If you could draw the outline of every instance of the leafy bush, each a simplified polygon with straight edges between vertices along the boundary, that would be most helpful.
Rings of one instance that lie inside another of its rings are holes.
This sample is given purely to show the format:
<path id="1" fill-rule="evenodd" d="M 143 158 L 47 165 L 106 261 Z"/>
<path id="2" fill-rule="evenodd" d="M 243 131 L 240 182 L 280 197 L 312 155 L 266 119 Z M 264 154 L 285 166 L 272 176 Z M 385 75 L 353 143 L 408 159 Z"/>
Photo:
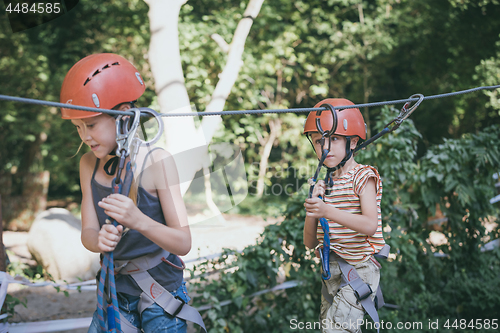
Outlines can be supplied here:
<path id="1" fill-rule="evenodd" d="M 7 270 L 7 274 L 20 279 L 24 279 L 32 283 L 48 281 L 55 283 L 56 282 L 50 274 L 40 265 L 32 266 L 19 261 L 12 261 L 8 260 Z M 3 318 L 2 321 L 6 322 L 14 316 L 15 312 L 15 308 L 17 305 L 21 305 L 27 309 L 28 303 L 27 298 L 19 298 L 9 294 L 7 294 L 0 311 L 1 314 L 7 314 L 7 317 Z M 54 286 L 54 289 L 58 292 L 63 292 L 66 297 L 69 297 L 69 293 L 65 290 L 61 290 L 59 286 Z M 7 250 L 7 254 L 12 255 L 11 251 Z"/>
<path id="2" fill-rule="evenodd" d="M 381 282 L 386 302 L 397 305 L 396 309 L 383 308 L 380 313 L 386 331 L 407 331 L 407 327 L 396 328 L 397 323 L 421 323 L 417 331 L 436 332 L 433 322 L 439 325 L 439 330 L 478 331 L 476 327 L 459 326 L 477 319 L 494 319 L 500 307 L 500 250 L 481 252 L 482 243 L 499 237 L 498 226 L 492 223 L 498 216 L 498 208 L 488 203 L 494 192 L 492 176 L 500 164 L 500 127 L 490 127 L 477 134 L 471 134 L 456 140 L 445 140 L 443 144 L 433 147 L 420 159 L 416 158 L 416 143 L 420 136 L 410 120 L 406 120 L 398 130 L 385 136 L 359 154 L 358 162 L 372 164 L 378 168 L 383 178 L 384 190 L 382 207 L 385 237 L 393 255 L 383 266 Z M 318 321 L 321 285 L 318 260 L 303 245 L 302 231 L 305 214 L 303 206 L 304 196 L 297 196 L 291 198 L 284 213 L 285 219 L 281 224 L 267 226 L 256 245 L 247 247 L 241 254 L 226 251 L 221 258 L 203 263 L 193 269 L 191 285 L 195 306 L 213 305 L 206 313 L 206 323 L 210 332 L 274 332 L 301 331 L 291 326 L 291 320 L 313 323 Z M 432 244 L 429 239 L 436 216 L 443 222 L 438 226 L 447 241 L 442 244 Z M 297 281 L 298 287 L 255 295 L 258 291 L 271 288 L 285 281 Z M 397 114 L 394 109 L 384 108 L 377 122 L 378 131 Z M 495 227 L 489 232 L 484 228 L 487 221 Z M 232 300 L 227 306 L 225 300 Z"/>

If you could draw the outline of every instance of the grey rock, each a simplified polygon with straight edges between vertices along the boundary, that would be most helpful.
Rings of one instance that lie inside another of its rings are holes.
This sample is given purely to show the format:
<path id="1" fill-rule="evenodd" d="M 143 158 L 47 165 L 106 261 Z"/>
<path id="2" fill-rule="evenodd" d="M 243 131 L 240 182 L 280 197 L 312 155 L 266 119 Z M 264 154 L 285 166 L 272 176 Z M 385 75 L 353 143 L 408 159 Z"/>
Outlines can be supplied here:
<path id="1" fill-rule="evenodd" d="M 80 279 L 85 280 L 93 279 L 100 266 L 99 259 L 99 254 L 91 252 L 84 247 L 81 242 L 81 221 L 72 215 L 68 210 L 61 208 L 52 208 L 39 214 L 33 223 L 28 234 L 27 247 L 34 259 L 56 280 L 65 280 L 70 283 L 76 282 Z"/>

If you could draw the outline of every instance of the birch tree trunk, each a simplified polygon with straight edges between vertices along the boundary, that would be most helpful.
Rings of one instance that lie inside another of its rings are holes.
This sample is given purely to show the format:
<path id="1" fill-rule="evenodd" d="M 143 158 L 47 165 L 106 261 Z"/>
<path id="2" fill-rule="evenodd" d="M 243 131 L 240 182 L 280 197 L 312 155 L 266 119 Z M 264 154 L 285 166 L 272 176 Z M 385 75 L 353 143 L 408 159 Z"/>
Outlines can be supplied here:
<path id="1" fill-rule="evenodd" d="M 162 112 L 192 112 L 182 70 L 179 45 L 178 24 L 180 8 L 187 0 L 144 0 L 149 6 L 149 13 L 151 36 L 149 59 L 153 74 L 159 104 Z M 197 171 L 201 169 L 208 159 L 208 145 L 222 121 L 220 116 L 204 117 L 198 130 L 196 129 L 193 117 L 164 117 L 165 133 L 164 147 L 173 155 L 176 161 L 181 183 L 181 190 L 184 195 Z M 229 93 L 237 78 L 242 64 L 242 56 L 245 42 L 254 19 L 259 12 L 264 0 L 250 0 L 243 18 L 238 25 L 229 48 L 228 59 L 210 101 L 205 111 L 222 111 Z"/>
<path id="2" fill-rule="evenodd" d="M 187 0 L 145 0 L 150 7 L 149 14 L 151 37 L 149 53 L 149 58 L 159 104 L 162 112 L 166 113 L 171 112 L 183 112 L 187 113 L 191 112 L 190 102 L 186 88 L 182 68 L 179 47 L 178 27 L 179 13 L 181 7 Z M 182 149 L 182 145 L 178 144 L 179 138 L 194 140 L 195 129 L 193 117 L 164 117 L 165 133 L 165 148 L 173 154 Z M 192 143 L 187 145 L 192 147 Z"/>
<path id="3" fill-rule="evenodd" d="M 278 118 L 274 119 L 271 119 L 269 123 L 270 128 L 270 132 L 266 142 L 263 138 L 262 143 L 263 149 L 261 155 L 261 159 L 259 163 L 259 173 L 258 177 L 256 190 L 257 190 L 256 196 L 260 198 L 263 194 L 265 185 L 265 180 L 266 172 L 268 164 L 269 157 L 274 143 L 280 134 L 281 130 L 281 120 Z"/>
<path id="4" fill-rule="evenodd" d="M 243 63 L 242 58 L 245 42 L 254 20 L 260 11 L 262 4 L 264 0 L 250 0 L 242 19 L 239 23 L 235 31 L 231 44 L 229 45 L 228 60 L 220 76 L 220 78 L 212 95 L 211 101 L 207 106 L 206 111 L 222 111 L 232 88 L 235 83 Z M 222 121 L 221 116 L 215 117 L 204 117 L 200 129 L 201 133 L 207 142 L 209 142 Z"/>
<path id="5" fill-rule="evenodd" d="M 149 58 L 159 104 L 162 113 L 174 112 L 188 113 L 192 112 L 183 74 L 179 44 L 178 24 L 180 8 L 187 0 L 144 0 L 149 6 L 149 14 L 151 36 Z M 190 163 L 186 155 L 189 155 L 189 150 L 205 143 L 200 143 L 197 137 L 195 125 L 193 117 L 163 117 L 164 129 L 164 141 L 159 144 L 173 155 L 178 169 L 182 195 L 187 191 L 190 181 L 186 183 L 187 178 L 192 179 L 201 165 L 204 156 L 200 156 L 201 161 Z"/>

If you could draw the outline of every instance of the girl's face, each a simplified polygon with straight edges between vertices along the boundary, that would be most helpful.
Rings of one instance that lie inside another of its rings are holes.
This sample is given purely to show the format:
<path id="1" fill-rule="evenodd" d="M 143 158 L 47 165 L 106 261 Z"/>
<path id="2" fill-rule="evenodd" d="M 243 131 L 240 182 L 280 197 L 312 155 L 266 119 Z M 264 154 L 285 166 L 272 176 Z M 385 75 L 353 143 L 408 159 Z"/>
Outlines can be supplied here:
<path id="1" fill-rule="evenodd" d="M 330 148 L 329 152 L 324 162 L 327 167 L 332 168 L 338 165 L 343 160 L 346 155 L 346 137 L 337 135 L 332 135 L 330 138 L 330 146 L 328 141 L 328 137 L 325 137 L 323 149 L 328 149 L 329 146 Z M 316 153 L 319 160 L 322 155 L 321 138 L 321 134 L 316 132 L 311 134 L 311 139 Z M 352 137 L 351 142 L 351 149 L 355 149 L 357 141 L 356 137 Z"/>
<path id="2" fill-rule="evenodd" d="M 96 157 L 102 159 L 106 157 L 116 146 L 116 131 L 115 118 L 106 114 L 102 114 L 97 116 L 83 119 L 72 119 L 71 121 L 75 126 L 82 141 L 84 143 L 90 147 Z"/>

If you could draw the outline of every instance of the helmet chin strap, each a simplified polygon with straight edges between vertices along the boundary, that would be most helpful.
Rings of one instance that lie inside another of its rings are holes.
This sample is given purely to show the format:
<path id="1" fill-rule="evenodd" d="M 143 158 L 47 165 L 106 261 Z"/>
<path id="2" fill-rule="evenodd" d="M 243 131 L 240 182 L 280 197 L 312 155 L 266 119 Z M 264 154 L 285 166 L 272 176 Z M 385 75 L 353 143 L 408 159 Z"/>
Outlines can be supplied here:
<path id="1" fill-rule="evenodd" d="M 108 156 L 113 156 L 105 163 L 104 168 L 104 170 L 108 176 L 114 176 L 116 172 L 119 160 L 119 158 L 116 154 L 116 146 L 109 154 Z"/>

